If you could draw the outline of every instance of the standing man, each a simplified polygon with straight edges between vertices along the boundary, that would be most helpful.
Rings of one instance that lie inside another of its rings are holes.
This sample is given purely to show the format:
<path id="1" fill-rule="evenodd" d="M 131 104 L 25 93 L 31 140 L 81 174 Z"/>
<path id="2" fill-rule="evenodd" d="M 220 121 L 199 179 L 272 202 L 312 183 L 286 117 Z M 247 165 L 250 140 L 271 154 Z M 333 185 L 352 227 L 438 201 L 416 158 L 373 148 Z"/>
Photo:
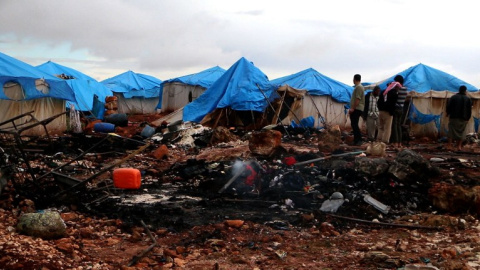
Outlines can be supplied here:
<path id="1" fill-rule="evenodd" d="M 394 87 L 397 92 L 397 101 L 395 105 L 394 116 L 393 114 L 392 124 L 391 141 L 396 149 L 400 150 L 402 147 L 402 140 L 403 142 L 402 133 L 402 127 L 404 111 L 404 104 L 408 94 L 407 89 L 404 85 L 404 78 L 400 75 L 396 75 L 393 81 L 397 83 L 395 87 Z"/>
<path id="2" fill-rule="evenodd" d="M 351 122 L 351 126 L 354 134 L 354 145 L 361 146 L 363 142 L 362 139 L 362 135 L 359 126 L 359 120 L 363 112 L 365 103 L 364 87 L 361 84 L 361 74 L 355 74 L 353 80 L 355 87 L 351 97 L 349 113 Z"/>
<path id="3" fill-rule="evenodd" d="M 393 117 L 398 97 L 398 92 L 394 88 L 396 82 L 391 82 L 387 87 L 387 89 L 381 92 L 377 105 L 379 110 L 378 134 L 377 137 L 378 140 L 387 144 L 389 143 L 391 135 Z"/>
<path id="4" fill-rule="evenodd" d="M 369 141 L 375 141 L 376 139 L 377 127 L 378 123 L 379 111 L 377 106 L 378 98 L 380 92 L 380 88 L 377 84 L 374 88 L 372 92 L 368 93 L 365 97 L 365 105 L 363 114 L 363 118 L 366 119 L 367 135 Z"/>
<path id="5" fill-rule="evenodd" d="M 465 137 L 465 132 L 466 126 L 468 122 L 471 117 L 472 105 L 472 101 L 466 94 L 467 88 L 463 85 L 459 87 L 459 92 L 450 98 L 447 105 L 446 110 L 447 117 L 449 117 L 448 130 L 448 148 L 452 149 L 453 145 L 452 144 L 453 140 L 457 140 L 457 150 L 460 151 L 462 150 L 462 144 Z"/>

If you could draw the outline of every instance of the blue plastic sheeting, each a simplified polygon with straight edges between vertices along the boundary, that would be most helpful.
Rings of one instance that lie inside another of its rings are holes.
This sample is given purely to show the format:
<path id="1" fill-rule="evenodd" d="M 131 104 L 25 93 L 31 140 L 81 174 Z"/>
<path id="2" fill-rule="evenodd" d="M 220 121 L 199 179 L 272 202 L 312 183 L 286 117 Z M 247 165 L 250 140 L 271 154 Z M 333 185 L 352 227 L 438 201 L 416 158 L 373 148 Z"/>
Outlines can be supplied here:
<path id="1" fill-rule="evenodd" d="M 197 73 L 184 76 L 163 81 L 161 84 L 160 92 L 163 93 L 163 88 L 166 83 L 179 82 L 187 85 L 198 86 L 196 85 L 206 88 L 208 88 L 218 79 L 225 73 L 225 69 L 218 66 L 213 67 Z M 162 101 L 161 97 L 158 104 L 156 108 L 161 110 Z"/>
<path id="2" fill-rule="evenodd" d="M 464 84 L 467 88 L 467 91 L 478 91 L 478 88 L 457 78 L 454 76 L 447 73 L 423 64 L 419 64 L 403 71 L 398 74 L 404 76 L 404 86 L 406 86 L 409 91 L 415 91 L 419 93 L 424 93 L 431 90 L 436 91 L 445 91 L 458 92 L 460 86 Z M 392 82 L 396 74 L 380 83 L 379 85 L 382 90 L 386 88 L 388 83 Z"/>
<path id="3" fill-rule="evenodd" d="M 313 128 L 315 123 L 315 121 L 314 117 L 310 116 L 302 119 L 301 119 L 299 124 L 298 124 L 293 120 L 292 119 L 291 126 L 291 127 L 296 128 L 300 127 L 309 128 Z"/>
<path id="4" fill-rule="evenodd" d="M 439 132 L 441 129 L 441 124 L 440 122 L 442 114 L 438 115 L 428 114 L 424 114 L 419 111 L 418 110 L 412 103 L 410 106 L 409 112 L 409 116 L 408 116 L 412 123 L 419 124 L 426 124 L 431 122 L 434 121 L 437 129 Z"/>
<path id="5" fill-rule="evenodd" d="M 96 81 L 96 80 L 89 76 L 79 71 L 69 67 L 67 67 L 51 61 L 49 61 L 37 66 L 36 67 L 36 68 L 44 72 L 55 76 L 57 75 L 61 75 L 62 74 L 68 77 L 74 77 L 70 79 L 79 79 L 83 80 Z"/>
<path id="6" fill-rule="evenodd" d="M 98 119 L 104 119 L 105 109 L 105 103 L 101 101 L 97 98 L 94 98 L 93 106 L 91 111 L 94 116 Z M 104 99 L 103 101 L 105 101 Z"/>
<path id="7" fill-rule="evenodd" d="M 343 103 L 349 103 L 353 91 L 353 87 L 345 84 L 333 79 L 326 76 L 316 71 L 315 69 L 310 68 L 291 75 L 271 80 L 272 84 L 284 85 L 288 84 L 290 86 L 296 89 L 302 90 L 306 90 L 310 95 L 323 96 L 331 96 L 335 101 Z"/>
<path id="8" fill-rule="evenodd" d="M 147 75 L 138 73 L 134 73 L 133 71 L 128 71 L 108 79 L 101 81 L 103 84 L 113 92 L 118 93 L 123 93 L 124 98 L 141 97 L 148 98 L 159 97 L 161 94 L 160 89 L 160 85 L 162 81 L 152 76 Z"/>
<path id="9" fill-rule="evenodd" d="M 474 132 L 477 132 L 480 125 L 480 118 L 473 117 L 474 121 Z"/>
<path id="10" fill-rule="evenodd" d="M 258 111 L 262 112 L 268 104 L 265 97 L 270 98 L 275 97 L 277 87 L 271 83 L 266 75 L 249 61 L 243 57 L 234 64 L 216 81 L 201 95 L 195 100 L 184 107 L 183 116 L 184 121 L 200 122 L 207 114 L 213 111 L 217 108 L 224 108 L 229 107 L 234 110 L 245 111 Z"/>
<path id="11" fill-rule="evenodd" d="M 14 82 L 20 84 L 24 90 L 25 100 L 28 100 L 47 97 L 57 98 L 74 102 L 76 101 L 75 94 L 72 88 L 63 80 L 47 73 L 43 72 L 28 64 L 0 52 L 0 85 L 2 86 L 2 90 L 0 90 L 0 99 L 5 99 L 10 100 L 3 91 L 3 85 L 8 82 Z M 50 87 L 48 93 L 44 93 L 36 89 L 35 80 L 44 78 Z"/>
<path id="12" fill-rule="evenodd" d="M 72 102 L 76 109 L 80 111 L 85 111 L 92 110 L 94 106 L 94 100 L 95 96 L 104 104 L 106 96 L 113 96 L 112 91 L 102 84 L 91 77 L 81 72 L 71 68 L 49 61 L 36 67 L 39 70 L 54 76 L 61 75 L 65 75 L 66 78 L 71 78 L 66 80 L 70 87 L 74 90 L 77 102 Z M 70 102 L 67 102 L 67 108 L 70 108 Z M 95 116 L 100 119 L 98 115 Z"/>
<path id="13" fill-rule="evenodd" d="M 162 84 L 173 82 L 178 82 L 189 85 L 197 85 L 206 88 L 210 87 L 212 84 L 224 74 L 226 70 L 218 66 L 213 67 L 197 73 L 188 75 L 163 81 Z"/>

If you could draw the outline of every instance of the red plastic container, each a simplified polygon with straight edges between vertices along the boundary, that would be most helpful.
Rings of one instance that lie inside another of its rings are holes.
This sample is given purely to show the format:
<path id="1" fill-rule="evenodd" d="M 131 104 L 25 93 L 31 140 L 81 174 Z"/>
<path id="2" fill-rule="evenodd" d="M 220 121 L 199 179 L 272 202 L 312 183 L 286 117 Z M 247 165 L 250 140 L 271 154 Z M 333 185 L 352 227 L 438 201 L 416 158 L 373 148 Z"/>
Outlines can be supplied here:
<path id="1" fill-rule="evenodd" d="M 134 168 L 118 168 L 113 171 L 113 180 L 115 188 L 130 189 L 139 189 L 141 185 L 141 174 L 139 170 Z"/>

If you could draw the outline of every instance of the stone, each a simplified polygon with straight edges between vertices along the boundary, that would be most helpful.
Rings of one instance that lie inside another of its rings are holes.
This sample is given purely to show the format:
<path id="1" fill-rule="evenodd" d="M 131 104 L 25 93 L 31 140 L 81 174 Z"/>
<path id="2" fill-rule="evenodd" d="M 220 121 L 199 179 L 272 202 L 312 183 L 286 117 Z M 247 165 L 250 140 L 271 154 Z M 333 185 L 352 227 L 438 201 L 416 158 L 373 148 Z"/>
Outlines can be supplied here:
<path id="1" fill-rule="evenodd" d="M 432 166 L 430 162 L 422 156 L 414 151 L 409 149 L 405 149 L 399 152 L 394 161 L 389 167 L 388 172 L 395 176 L 398 180 L 408 182 L 415 182 L 420 179 L 426 181 L 431 177 L 439 175 L 439 171 L 437 167 Z"/>
<path id="2" fill-rule="evenodd" d="M 397 268 L 401 265 L 400 260 L 396 259 L 398 258 L 393 258 L 386 254 L 382 252 L 378 251 L 370 251 L 365 254 L 365 256 L 362 260 L 362 262 L 370 266 L 374 266 L 378 268 L 387 268 L 392 269 L 392 268 L 396 269 Z"/>
<path id="3" fill-rule="evenodd" d="M 428 194 L 429 198 L 432 202 L 433 206 L 440 209 L 447 211 L 451 213 L 457 213 L 468 212 L 480 214 L 480 185 L 472 188 L 468 188 L 457 185 L 452 185 L 445 183 L 436 183 L 428 190 Z"/>
<path id="4" fill-rule="evenodd" d="M 252 136 L 249 141 L 249 148 L 252 153 L 257 155 L 264 156 L 268 156 L 272 154 L 279 147 L 281 143 L 282 133 L 278 131 L 274 130 L 263 130 L 261 131 L 252 133 Z"/>
<path id="5" fill-rule="evenodd" d="M 156 159 L 162 159 L 167 156 L 169 151 L 168 150 L 167 146 L 163 144 L 155 150 L 152 154 Z"/>
<path id="6" fill-rule="evenodd" d="M 242 220 L 226 220 L 225 223 L 228 227 L 239 228 L 244 224 L 244 221 Z"/>
<path id="7" fill-rule="evenodd" d="M 185 266 L 186 262 L 185 260 L 178 258 L 174 258 L 174 265 L 178 267 L 183 268 Z"/>
<path id="8" fill-rule="evenodd" d="M 57 249 L 63 252 L 68 253 L 73 253 L 74 251 L 74 245 L 71 239 L 69 238 L 61 238 L 55 242 L 56 246 Z"/>
<path id="9" fill-rule="evenodd" d="M 240 138 L 239 137 L 232 133 L 230 131 L 228 128 L 222 126 L 218 126 L 213 130 L 212 139 L 212 144 L 225 143 L 232 141 L 236 141 Z"/>
<path id="10" fill-rule="evenodd" d="M 73 212 L 65 212 L 67 213 L 62 213 L 60 214 L 62 218 L 65 222 L 77 220 L 75 219 L 78 219 L 78 214 L 77 214 Z"/>
<path id="11" fill-rule="evenodd" d="M 23 199 L 19 204 L 19 207 L 23 214 L 24 213 L 34 213 L 35 211 L 35 203 L 31 200 L 27 199 Z"/>
<path id="12" fill-rule="evenodd" d="M 383 158 L 356 157 L 355 162 L 355 168 L 360 172 L 373 177 L 383 174 L 387 172 L 389 168 L 389 165 L 388 161 Z"/>
<path id="13" fill-rule="evenodd" d="M 328 151 L 330 152 L 338 148 L 339 146 L 342 142 L 342 136 L 340 128 L 338 125 L 334 125 L 336 126 L 329 127 L 328 129 L 321 132 L 318 137 L 319 142 L 318 145 L 318 149 L 321 151 Z"/>
<path id="14" fill-rule="evenodd" d="M 66 226 L 63 220 L 58 212 L 52 211 L 43 211 L 45 212 L 33 213 L 27 213 L 20 216 L 19 221 L 17 225 L 17 229 L 20 233 L 25 234 L 30 236 L 39 237 L 43 239 L 53 239 L 62 237 L 66 235 Z"/>
<path id="15" fill-rule="evenodd" d="M 175 251 L 177 250 L 165 249 L 163 251 L 163 255 L 166 257 L 177 258 L 182 257 Z"/>
<path id="16" fill-rule="evenodd" d="M 79 231 L 82 238 L 91 238 L 93 234 L 94 233 L 93 228 L 89 227 L 83 227 L 85 228 L 80 228 Z"/>
<path id="17" fill-rule="evenodd" d="M 372 143 L 368 144 L 366 151 L 366 154 L 376 156 L 384 157 L 386 153 L 386 144 L 382 142 L 370 142 Z"/>
<path id="18" fill-rule="evenodd" d="M 336 231 L 334 226 L 330 223 L 326 222 L 322 222 L 320 226 L 320 230 L 322 234 L 322 235 L 327 236 L 337 236 L 341 234 L 337 231 Z"/>

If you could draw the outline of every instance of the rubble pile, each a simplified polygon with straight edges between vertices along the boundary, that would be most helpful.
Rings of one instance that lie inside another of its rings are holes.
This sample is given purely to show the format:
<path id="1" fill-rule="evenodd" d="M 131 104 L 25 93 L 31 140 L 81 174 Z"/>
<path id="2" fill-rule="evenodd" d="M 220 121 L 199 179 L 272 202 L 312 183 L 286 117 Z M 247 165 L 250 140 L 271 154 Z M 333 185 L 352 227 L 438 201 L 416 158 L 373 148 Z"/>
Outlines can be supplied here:
<path id="1" fill-rule="evenodd" d="M 80 134 L 51 138 L 43 148 L 38 141 L 34 143 L 42 151 L 23 151 L 21 155 L 3 151 L 2 175 L 0 204 L 4 221 L 0 244 L 3 251 L 0 265 L 6 269 L 22 269 L 40 266 L 53 269 L 130 269 L 165 269 L 178 267 L 192 269 L 263 269 L 293 266 L 297 269 L 335 267 L 354 269 L 393 268 L 415 269 L 420 265 L 442 269 L 475 269 L 480 255 L 478 232 L 480 227 L 477 217 L 480 212 L 476 143 L 471 143 L 469 153 L 450 153 L 434 144 L 411 143 L 409 148 L 396 152 L 383 145 L 348 146 L 345 142 L 352 137 L 335 127 L 325 130 L 285 127 L 255 131 L 218 127 L 213 129 L 181 124 L 144 136 L 146 123 L 140 120 L 135 128 L 130 124 L 121 130 L 122 134 Z M 34 229 L 26 230 L 37 216 L 22 222 L 30 214 L 44 213 L 58 213 L 66 225 L 58 233 L 43 236 Z M 115 186 L 113 172 L 117 167 L 140 171 L 141 187 L 124 189 Z M 27 254 L 46 257 L 44 261 L 29 260 Z"/>

